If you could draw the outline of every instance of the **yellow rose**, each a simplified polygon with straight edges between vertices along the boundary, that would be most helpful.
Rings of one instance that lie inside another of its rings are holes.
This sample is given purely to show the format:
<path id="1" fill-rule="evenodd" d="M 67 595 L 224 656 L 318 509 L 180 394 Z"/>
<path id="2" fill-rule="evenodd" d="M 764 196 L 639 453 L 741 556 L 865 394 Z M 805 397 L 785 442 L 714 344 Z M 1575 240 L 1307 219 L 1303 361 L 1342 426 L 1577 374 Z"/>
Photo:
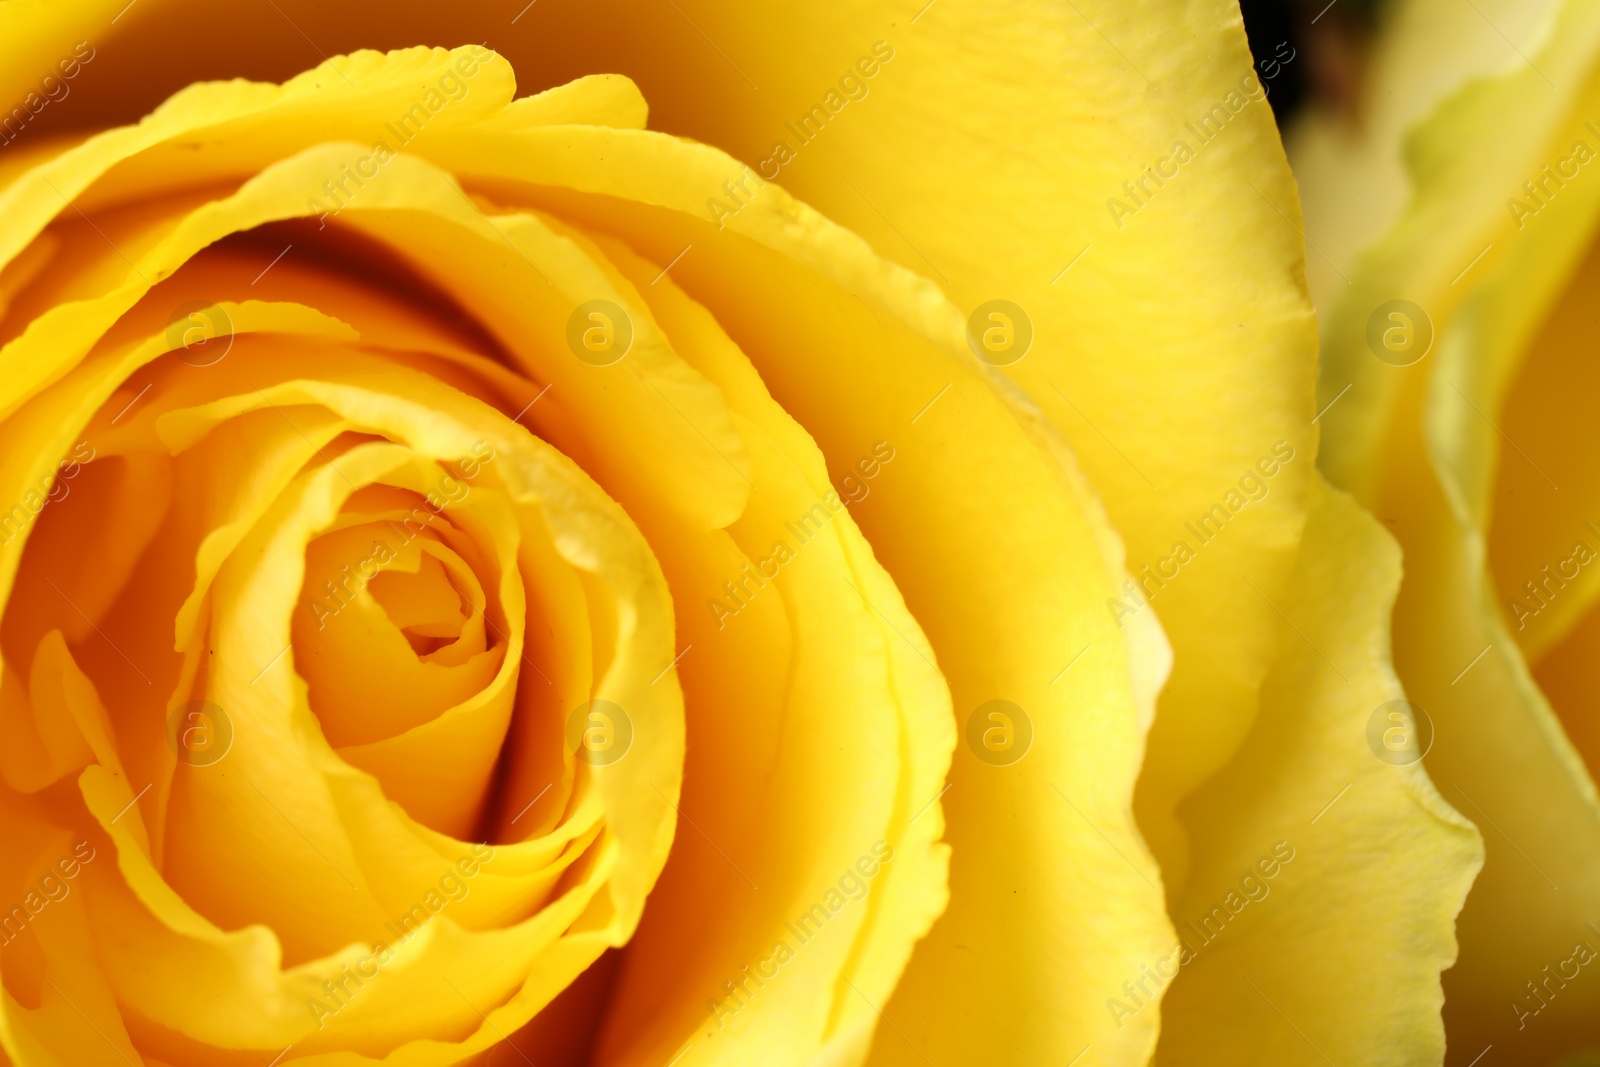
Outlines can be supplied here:
<path id="1" fill-rule="evenodd" d="M 16 1064 L 911 1064 L 1424 1062 L 1442 1055 L 1438 977 L 1480 845 L 1406 751 L 1370 739 L 1402 692 L 1389 667 L 1385 620 L 1400 566 L 1379 526 L 1315 475 L 1314 326 L 1302 279 L 1297 197 L 1232 4 L 897 4 L 790 14 L 711 4 L 536 5 L 503 11 L 88 1 L 1 5 L 0 218 L 0 502 L 0 773 L 0 888 L 13 922 L 0 949 L 0 1046 Z"/>
<path id="2" fill-rule="evenodd" d="M 1594 492 L 1595 213 L 1600 190 L 1594 163 L 1600 144 L 1600 19 L 1586 5 L 1567 3 L 1462 6 L 1417 0 L 1396 5 L 1374 52 L 1357 122 L 1329 113 L 1310 114 L 1289 141 L 1307 202 L 1308 269 L 1323 317 L 1324 470 L 1375 512 L 1403 544 L 1406 574 L 1395 611 L 1395 659 L 1408 693 L 1438 736 L 1426 760 L 1446 799 L 1483 830 L 1488 855 L 1459 920 L 1460 961 L 1443 976 L 1451 1062 L 1552 1064 L 1600 1047 L 1595 1018 L 1600 986 L 1586 973 L 1600 951 L 1600 814 L 1593 777 L 1600 751 L 1595 715 L 1595 595 L 1600 589 L 1600 511 Z"/>

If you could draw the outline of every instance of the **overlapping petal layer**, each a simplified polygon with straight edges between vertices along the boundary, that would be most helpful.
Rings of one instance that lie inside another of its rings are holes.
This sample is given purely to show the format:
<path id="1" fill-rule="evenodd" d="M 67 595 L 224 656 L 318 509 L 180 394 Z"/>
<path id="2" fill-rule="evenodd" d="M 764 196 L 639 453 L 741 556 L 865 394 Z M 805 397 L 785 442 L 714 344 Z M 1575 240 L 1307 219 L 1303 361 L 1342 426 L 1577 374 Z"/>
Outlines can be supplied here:
<path id="1" fill-rule="evenodd" d="M 508 851 L 538 842 L 519 886 L 562 895 L 516 927 L 546 958 L 507 952 L 473 989 L 398 1021 L 370 996 L 328 1022 L 363 1052 L 405 1032 L 460 1032 L 399 1047 L 395 1062 L 450 1062 L 505 1036 L 552 1057 L 618 1063 L 860 1062 L 943 1062 L 1146 1061 L 1156 1042 L 1158 1006 L 1121 1019 L 1108 1002 L 1171 944 L 1156 856 L 1175 910 L 1242 847 L 1215 824 L 1251 826 L 1258 793 L 1233 786 L 1238 747 L 1317 748 L 1327 722 L 1353 721 L 1350 701 L 1326 696 L 1289 730 L 1255 714 L 1264 681 L 1310 685 L 1278 605 L 1340 625 L 1361 613 L 1295 558 L 1315 488 L 1310 316 L 1300 277 L 1294 195 L 1230 5 L 971 9 L 945 2 L 780 17 L 745 6 L 536 9 L 511 26 L 476 12 L 279 8 L 245 15 L 182 76 L 286 76 L 326 50 L 485 38 L 543 81 L 620 68 L 648 90 L 659 127 L 698 136 L 743 158 L 644 130 L 644 104 L 625 78 L 593 78 L 513 103 L 508 64 L 427 51 L 339 56 L 282 87 L 237 82 L 191 88 L 145 122 L 64 152 L 5 192 L 9 357 L 0 410 L 24 419 L 38 390 L 69 390 L 102 357 L 107 388 L 80 415 L 162 400 L 100 334 L 158 335 L 180 301 L 225 308 L 237 340 L 221 369 L 255 375 L 153 427 L 156 461 L 102 492 L 179 499 L 160 449 L 217 479 L 207 440 L 227 434 L 268 457 L 240 493 L 161 558 L 211 575 L 246 607 L 232 628 L 279 603 L 230 560 L 243 550 L 326 566 L 427 489 L 406 449 L 460 442 L 401 401 L 447 395 L 499 428 L 482 482 L 392 570 L 329 620 L 259 681 L 263 686 L 315 651 L 419 662 L 396 706 L 438 687 L 440 715 L 363 713 L 348 675 L 307 666 L 284 740 L 312 746 L 336 817 L 364 828 L 398 820 L 434 849 L 469 825 Z M 1348 982 L 1317 1008 L 1351 1026 L 1350 1047 L 1437 1048 L 1428 1013 L 1470 850 L 1445 808 L 1414 815 L 1423 785 L 1372 799 L 1430 855 L 1443 882 L 1407 898 L 1395 922 L 1426 948 L 1386 1014 Z M 587 534 L 536 523 L 504 466 L 518 434 L 528 427 L 622 507 L 670 588 L 675 626 L 645 625 L 597 588 Z M 567 710 L 593 695 L 626 633 L 660 653 L 633 684 L 685 687 L 684 788 L 627 758 L 593 773 L 561 753 Z M 221 1001 L 250 981 L 270 989 L 283 951 L 308 983 L 345 961 L 328 939 L 350 922 L 331 863 L 398 878 L 408 847 L 346 833 L 298 850 L 334 903 L 310 922 L 274 913 L 296 942 L 251 925 L 246 977 L 207 988 Z M 75 89 L 79 119 L 122 113 L 105 85 L 164 86 L 173 33 L 207 35 L 208 9 L 146 0 Z M 973 357 L 964 335 L 975 306 L 1000 297 L 1024 307 L 1035 341 L 1006 377 Z M 153 899 L 184 915 L 164 871 L 165 814 L 195 800 L 175 788 L 157 813 L 143 868 L 118 922 L 156 913 L 145 952 L 168 945 Z M 1208 1034 L 1256 1026 L 1259 1004 L 1195 988 L 1162 1055 L 1184 1061 Z M 596 368 L 567 346 L 574 305 L 611 303 L 633 334 L 624 359 Z M 1021 761 L 996 767 L 969 737 L 994 699 L 1021 710 L 1033 743 Z M 632 945 L 515 1033 L 557 989 L 630 931 L 666 848 L 673 800 L 681 823 Z M 1336 834 L 1329 847 L 1351 880 L 1392 881 L 1388 859 Z M 78 32 L 74 18 L 17 7 L 29 50 Z M 1330 944 L 1325 930 L 1282 922 L 1273 943 L 1304 960 Z M 209 610 L 199 577 L 174 606 L 188 653 Z M 7 1029 L 7 1047 L 61 1038 L 63 1012 Z M 444 921 L 428 926 L 447 963 L 486 949 Z M 138 1048 L 181 1062 L 196 1047 L 140 1022 Z M 117 1037 L 118 993 L 73 986 Z M 634 827 L 642 852 L 597 863 L 615 825 Z M 46 477 L 75 439 L 64 431 L 17 478 Z M 825 94 L 836 95 L 822 137 L 788 131 Z M 105 823 L 134 789 L 99 780 L 92 807 Z M 52 763 L 86 760 L 75 738 L 39 735 Z M 241 907 L 202 933 L 226 940 L 262 917 Z M 283 1035 L 286 1018 L 249 1020 L 252 1051 Z M 201 796 L 197 811 L 214 835 L 234 815 Z M 448 751 L 448 797 L 418 767 Z M 868 234 L 870 248 L 762 176 Z M 510 756 L 491 765 L 483 741 L 504 728 Z M 138 569 L 145 556 L 124 544 L 103 566 Z M 1209 779 L 1201 817 L 1176 805 Z M 204 893 L 194 851 L 180 891 Z M 328 366 L 384 366 L 348 383 Z M 492 1011 L 512 975 L 536 977 Z M 343 626 L 392 622 L 381 640 Z M 796 141 L 777 174 L 773 137 Z M 172 657 L 154 630 L 137 647 Z"/>
<path id="2" fill-rule="evenodd" d="M 1399 8 L 1366 90 L 1371 100 L 1404 99 L 1408 106 L 1360 134 L 1315 115 L 1292 141 L 1308 195 L 1308 237 L 1326 247 L 1339 277 L 1324 279 L 1325 359 L 1320 388 L 1325 402 L 1349 388 L 1328 416 L 1328 473 L 1369 505 L 1399 538 L 1406 554 L 1406 576 L 1395 612 L 1395 662 L 1409 695 L 1431 715 L 1438 737 L 1427 762 L 1446 798 L 1483 830 L 1488 858 L 1460 919 L 1461 958 L 1444 977 L 1451 1061 L 1464 1064 L 1485 1052 L 1540 1063 L 1595 1044 L 1593 987 L 1568 981 L 1600 902 L 1600 812 L 1587 753 L 1593 666 L 1582 650 L 1592 619 L 1593 585 L 1582 572 L 1578 542 L 1593 546 L 1593 435 L 1584 347 L 1592 345 L 1593 248 L 1600 197 L 1579 160 L 1592 158 L 1600 109 L 1600 22 L 1589 4 L 1487 5 L 1478 13 L 1416 2 Z M 1425 347 L 1393 357 L 1371 323 L 1394 300 L 1410 301 Z M 1338 192 L 1362 186 L 1339 168 L 1352 157 L 1382 195 L 1367 201 Z"/>
<path id="3" fill-rule="evenodd" d="M 620 980 L 669 960 L 694 974 L 650 1020 L 608 1028 L 618 1059 L 671 1056 L 707 1020 L 727 1032 L 696 1055 L 740 1063 L 757 1047 L 860 1056 L 908 950 L 944 904 L 939 788 L 952 742 L 946 689 L 928 648 L 842 506 L 814 444 L 776 404 L 714 318 L 628 249 L 527 209 L 501 209 L 414 155 L 398 155 L 338 214 L 311 203 L 367 143 L 294 144 L 317 74 L 286 87 L 200 86 L 137 130 L 113 132 L 11 185 L 12 240 L 54 226 L 64 251 L 17 285 L 9 329 L 11 491 L 49 477 L 58 440 L 93 440 L 82 483 L 8 550 L 13 603 L 35 604 L 57 577 L 90 605 L 69 640 L 89 646 L 90 675 L 68 674 L 65 699 L 103 672 L 152 664 L 148 710 L 84 735 L 38 740 L 73 770 L 120 869 L 90 883 L 97 934 L 116 946 L 98 991 L 106 1028 L 173 1062 L 219 1048 L 292 1049 L 309 1063 L 394 1050 L 402 1062 L 453 1062 L 522 1025 L 607 947 L 628 940 L 669 845 L 680 777 L 675 664 L 686 659 L 699 774 L 678 812 L 703 842 L 674 849 L 659 911 Z M 511 106 L 507 79 L 474 87 L 501 112 L 476 135 L 480 147 L 550 119 L 642 120 L 637 95 L 604 78 Z M 707 1012 L 795 920 L 864 894 L 868 878 L 876 890 L 781 973 L 788 992 Z M 237 734 L 227 762 L 200 768 L 162 755 L 164 709 L 197 692 L 224 709 Z M 403 112 L 412 79 L 454 77 L 470 52 L 351 56 L 372 114 Z M 562 754 L 568 709 L 591 697 L 626 709 L 635 747 L 598 767 Z M 584 297 L 617 301 L 633 335 L 623 363 L 592 367 L 564 349 L 566 319 Z M 413 935 L 405 917 L 477 832 L 497 842 L 479 882 Z M 46 635 L 60 608 L 7 614 L 7 648 L 38 648 L 31 701 L 46 700 L 66 646 Z M 71 573 L 97 513 L 122 507 L 155 517 L 104 569 Z M 16 1001 L 7 1047 L 39 1042 L 70 1062 L 82 1037 Z M 209 149 L 191 187 L 157 181 L 174 139 L 203 136 Z M 389 918 L 408 935 L 368 989 L 347 970 L 375 966 L 360 945 Z M 58 177 L 82 197 L 72 216 L 37 199 Z M 778 575 L 770 546 L 794 527 L 808 536 Z M 635 528 L 566 457 L 579 458 L 641 526 Z M 656 558 L 678 594 L 678 649 Z M 21 989 L 52 973 L 48 952 L 33 973 L 4 971 Z M 137 981 L 115 956 L 160 961 Z M 172 652 L 150 618 L 177 619 Z M 881 442 L 862 478 L 896 456 Z M 192 322 L 211 339 L 184 345 Z M 259 255 L 280 234 L 282 256 Z"/>
<path id="4" fill-rule="evenodd" d="M 1401 572 L 1398 552 L 1369 516 L 1319 479 L 1294 584 L 1282 607 L 1293 634 L 1266 683 L 1261 721 L 1228 769 L 1198 794 L 1189 809 L 1215 859 L 1199 869 L 1177 907 L 1179 944 L 1132 980 L 1142 982 L 1153 969 L 1158 986 L 1180 967 L 1193 972 L 1167 999 L 1161 1063 L 1438 1063 L 1445 1052 L 1439 973 L 1455 960 L 1454 921 L 1482 861 L 1482 842 L 1472 825 L 1443 800 L 1418 762 L 1392 764 L 1374 757 L 1372 719 L 1390 729 L 1389 713 L 1404 696 L 1389 664 L 1388 617 Z M 1341 914 L 1361 914 L 1359 924 L 1330 919 Z M 1360 859 L 1351 862 L 1354 841 L 1362 842 Z"/>

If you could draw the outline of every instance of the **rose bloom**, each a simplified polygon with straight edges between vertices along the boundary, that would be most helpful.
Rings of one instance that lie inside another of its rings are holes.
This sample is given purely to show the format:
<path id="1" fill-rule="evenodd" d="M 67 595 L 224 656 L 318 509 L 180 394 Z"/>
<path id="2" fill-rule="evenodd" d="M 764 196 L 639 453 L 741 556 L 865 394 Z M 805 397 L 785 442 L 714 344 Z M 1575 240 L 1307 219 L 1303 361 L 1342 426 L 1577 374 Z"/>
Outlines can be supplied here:
<path id="1" fill-rule="evenodd" d="M 1488 855 L 1459 920 L 1460 960 L 1443 978 L 1451 1063 L 1516 1063 L 1588 1063 L 1600 1043 L 1600 986 L 1589 973 L 1600 956 L 1600 816 L 1593 778 L 1600 759 L 1596 641 L 1600 636 L 1600 510 L 1596 498 L 1596 284 L 1597 155 L 1600 151 L 1600 21 L 1581 5 L 1533 3 L 1464 8 L 1408 1 L 1395 5 L 1377 41 L 1354 117 L 1325 110 L 1308 116 L 1289 140 L 1307 202 L 1308 269 L 1323 317 L 1324 470 L 1374 511 L 1403 545 L 1405 576 L 1394 615 L 1395 660 L 1401 679 L 1437 735 L 1426 761 L 1445 798 L 1483 830 Z"/>
<path id="2" fill-rule="evenodd" d="M 910 1064 L 1438 1062 L 1440 979 L 1481 843 L 1415 762 L 1371 739 L 1403 691 L 1389 666 L 1387 625 L 1400 558 L 1381 526 L 1316 474 L 1315 327 L 1303 276 L 1298 199 L 1235 8 L 1228 3 L 866 4 L 794 13 L 734 4 L 218 5 L 142 0 L 0 6 L 0 778 L 0 1045 L 13 1064 Z"/>

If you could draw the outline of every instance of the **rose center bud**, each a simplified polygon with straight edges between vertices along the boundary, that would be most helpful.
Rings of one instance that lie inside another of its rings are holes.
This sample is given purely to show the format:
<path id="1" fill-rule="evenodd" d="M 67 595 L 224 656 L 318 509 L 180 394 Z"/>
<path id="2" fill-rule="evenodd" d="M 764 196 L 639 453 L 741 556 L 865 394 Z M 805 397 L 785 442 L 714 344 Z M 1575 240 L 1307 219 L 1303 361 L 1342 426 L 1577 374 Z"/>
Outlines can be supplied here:
<path id="1" fill-rule="evenodd" d="M 385 485 L 368 486 L 351 495 L 332 524 L 307 544 L 305 576 L 293 616 L 292 640 L 297 669 L 308 685 L 310 704 L 330 745 L 347 761 L 376 775 L 388 795 L 424 824 L 461 836 L 470 836 L 487 795 L 494 765 L 514 710 L 516 688 L 503 673 L 508 630 L 494 586 L 493 545 L 486 552 L 474 537 L 468 483 L 441 466 L 427 476 L 435 483 L 426 493 Z M 437 763 L 404 758 L 421 743 L 449 753 L 452 767 L 474 769 L 447 791 L 430 771 Z"/>
<path id="2" fill-rule="evenodd" d="M 374 599 L 404 636 L 417 656 L 434 659 L 434 654 L 454 644 L 462 636 L 462 623 L 473 610 L 463 602 L 435 554 L 420 555 L 416 572 L 378 572 L 368 587 Z"/>

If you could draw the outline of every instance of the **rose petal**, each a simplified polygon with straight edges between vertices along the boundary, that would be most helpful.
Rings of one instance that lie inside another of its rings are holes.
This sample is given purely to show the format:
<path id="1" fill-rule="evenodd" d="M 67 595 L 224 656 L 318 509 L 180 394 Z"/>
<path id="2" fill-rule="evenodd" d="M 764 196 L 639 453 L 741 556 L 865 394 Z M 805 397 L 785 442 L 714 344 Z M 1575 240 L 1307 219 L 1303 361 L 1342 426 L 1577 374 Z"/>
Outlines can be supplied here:
<path id="1" fill-rule="evenodd" d="M 1471 823 L 1444 802 L 1417 761 L 1395 766 L 1371 749 L 1370 719 L 1404 696 L 1389 664 L 1387 616 L 1401 577 L 1397 547 L 1357 505 L 1319 481 L 1294 582 L 1280 606 L 1293 630 L 1263 689 L 1263 714 L 1234 761 L 1185 806 L 1186 823 L 1196 828 L 1196 854 L 1205 857 L 1174 907 L 1182 946 L 1129 976 L 1136 992 L 1118 991 L 1114 1015 L 1137 1009 L 1138 992 L 1178 975 L 1163 1003 L 1163 1036 L 1157 1063 L 1371 1063 L 1392 1057 L 1409 1062 L 1440 1062 L 1445 1049 L 1440 971 L 1456 960 L 1454 921 L 1482 861 L 1483 841 Z"/>
<path id="2" fill-rule="evenodd" d="M 1535 1023 L 1525 1016 L 1540 1004 L 1524 984 L 1571 956 L 1600 890 L 1600 824 L 1594 786 L 1519 650 L 1495 581 L 1535 577 L 1490 574 L 1489 531 L 1496 473 L 1526 461 L 1507 448 L 1500 431 L 1503 401 L 1544 321 L 1593 238 L 1595 190 L 1575 182 L 1528 221 L 1507 210 L 1506 193 L 1567 152 L 1596 108 L 1590 78 L 1600 37 L 1600 20 L 1586 7 L 1562 4 L 1520 15 L 1544 20 L 1515 69 L 1495 61 L 1481 30 L 1442 6 L 1422 5 L 1404 19 L 1405 33 L 1382 58 L 1380 85 L 1420 85 L 1414 123 L 1383 127 L 1359 150 L 1370 166 L 1409 186 L 1408 201 L 1392 193 L 1375 203 L 1374 218 L 1328 200 L 1322 164 L 1338 141 L 1311 127 L 1306 142 L 1307 190 L 1318 190 L 1310 235 L 1344 226 L 1372 239 L 1346 267 L 1352 283 L 1326 303 L 1323 394 L 1352 385 L 1328 419 L 1327 471 L 1369 505 L 1405 547 L 1407 574 L 1395 610 L 1395 659 L 1409 696 L 1432 716 L 1438 739 L 1427 763 L 1447 799 L 1484 830 L 1488 859 L 1459 919 L 1460 962 L 1444 975 L 1446 1024 L 1453 1044 L 1469 1059 L 1491 1044 L 1536 1060 L 1570 1050 L 1585 1034 L 1594 999 L 1577 985 Z M 1431 351 L 1409 368 L 1391 367 L 1366 340 L 1370 321 L 1382 302 L 1409 299 L 1426 313 L 1435 338 Z M 1459 60 L 1400 76 L 1395 64 L 1420 57 L 1421 33 L 1437 40 L 1441 31 L 1470 43 Z M 1507 936 L 1506 916 L 1517 916 L 1516 936 Z M 1557 492 L 1539 478 L 1538 494 Z"/>

